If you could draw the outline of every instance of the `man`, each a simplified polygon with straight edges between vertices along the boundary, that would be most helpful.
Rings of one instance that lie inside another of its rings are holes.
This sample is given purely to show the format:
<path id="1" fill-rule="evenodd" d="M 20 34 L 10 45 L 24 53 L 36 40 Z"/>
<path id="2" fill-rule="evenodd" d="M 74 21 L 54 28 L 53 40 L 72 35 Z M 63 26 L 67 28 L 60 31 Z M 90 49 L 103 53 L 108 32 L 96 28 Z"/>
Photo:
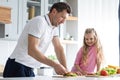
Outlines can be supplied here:
<path id="1" fill-rule="evenodd" d="M 66 61 L 64 53 L 63 48 L 60 43 L 58 36 L 58 30 L 57 28 L 60 24 L 65 22 L 65 20 L 71 12 L 71 8 L 70 7 L 67 3 L 63 2 L 59 2 L 54 4 L 53 5 L 50 10 L 49 14 L 42 16 L 38 16 L 32 19 L 26 24 L 24 29 L 13 52 L 8 59 L 4 70 L 3 77 L 33 77 L 35 76 L 33 70 L 33 68 L 39 68 L 42 63 L 47 65 L 53 67 L 56 73 L 59 74 L 63 74 L 68 72 L 67 69 L 66 65 Z M 57 57 L 59 61 L 59 63 L 57 63 L 47 58 L 44 54 L 48 47 L 48 46 L 52 40 L 53 46 L 54 44 L 54 49 L 56 53 Z"/>

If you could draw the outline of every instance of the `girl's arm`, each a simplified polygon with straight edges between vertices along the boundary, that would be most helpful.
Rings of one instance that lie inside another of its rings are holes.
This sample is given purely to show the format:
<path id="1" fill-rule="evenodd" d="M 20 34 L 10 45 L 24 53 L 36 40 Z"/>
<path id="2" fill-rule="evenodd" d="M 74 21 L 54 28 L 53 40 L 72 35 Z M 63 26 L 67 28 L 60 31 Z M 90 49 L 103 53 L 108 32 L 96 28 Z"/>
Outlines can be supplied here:
<path id="1" fill-rule="evenodd" d="M 82 70 L 81 69 L 79 65 L 77 65 L 81 63 L 80 62 L 82 58 L 82 47 L 81 47 L 78 52 L 76 56 L 76 57 L 74 65 L 78 71 L 77 72 L 83 75 L 87 73 L 86 72 Z"/>
<path id="2" fill-rule="evenodd" d="M 97 71 L 101 70 L 100 69 L 101 64 L 98 60 L 97 62 Z"/>
<path id="3" fill-rule="evenodd" d="M 80 65 L 75 64 L 76 69 L 78 70 L 79 74 L 86 75 L 87 73 L 87 72 L 82 70 L 79 66 Z"/>

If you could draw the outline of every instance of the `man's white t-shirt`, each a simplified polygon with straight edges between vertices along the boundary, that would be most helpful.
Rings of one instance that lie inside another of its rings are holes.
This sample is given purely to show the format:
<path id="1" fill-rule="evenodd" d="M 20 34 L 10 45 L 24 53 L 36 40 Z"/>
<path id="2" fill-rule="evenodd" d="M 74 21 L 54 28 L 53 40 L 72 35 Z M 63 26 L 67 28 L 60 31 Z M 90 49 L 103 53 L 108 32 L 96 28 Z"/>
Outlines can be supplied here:
<path id="1" fill-rule="evenodd" d="M 13 52 L 10 57 L 10 59 L 15 59 L 15 61 L 29 67 L 34 68 L 39 68 L 41 64 L 40 62 L 39 62 L 35 59 L 29 55 L 28 54 L 28 35 L 31 35 L 35 37 L 40 39 L 40 43 L 39 47 L 40 51 L 44 54 L 48 47 L 50 43 L 53 38 L 53 36 L 57 36 L 59 35 L 57 26 L 55 29 L 54 26 L 51 25 L 48 15 L 44 15 L 46 16 L 38 16 L 29 21 L 25 26 L 25 27 L 21 35 L 15 48 Z"/>

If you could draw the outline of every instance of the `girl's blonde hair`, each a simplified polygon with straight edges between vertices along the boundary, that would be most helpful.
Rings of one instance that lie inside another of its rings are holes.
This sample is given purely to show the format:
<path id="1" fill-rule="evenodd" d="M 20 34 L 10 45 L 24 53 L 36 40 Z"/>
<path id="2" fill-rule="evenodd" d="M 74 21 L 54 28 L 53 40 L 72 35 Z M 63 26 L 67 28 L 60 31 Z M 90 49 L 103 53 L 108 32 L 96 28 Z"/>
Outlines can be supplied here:
<path id="1" fill-rule="evenodd" d="M 98 40 L 98 36 L 94 28 L 87 28 L 85 31 L 84 35 L 83 46 L 83 54 L 82 59 L 84 63 L 87 63 L 87 55 L 89 51 L 88 47 L 89 48 L 88 46 L 85 42 L 85 35 L 88 34 L 93 34 L 94 35 L 95 43 L 94 45 L 96 46 L 97 59 L 97 63 L 101 64 L 104 58 L 103 53 L 102 47 L 99 39 Z"/>

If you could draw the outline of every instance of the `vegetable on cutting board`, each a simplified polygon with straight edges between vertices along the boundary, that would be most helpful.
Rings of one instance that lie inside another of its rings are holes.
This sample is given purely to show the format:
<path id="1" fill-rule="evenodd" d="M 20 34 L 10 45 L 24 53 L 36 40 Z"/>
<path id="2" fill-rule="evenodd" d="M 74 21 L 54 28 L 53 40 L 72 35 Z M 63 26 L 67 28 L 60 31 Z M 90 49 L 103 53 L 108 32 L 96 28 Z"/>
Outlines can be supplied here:
<path id="1" fill-rule="evenodd" d="M 102 76 L 108 76 L 118 74 L 120 74 L 120 67 L 118 66 L 109 65 L 106 67 L 101 69 L 101 70 L 96 73 L 97 75 Z"/>

